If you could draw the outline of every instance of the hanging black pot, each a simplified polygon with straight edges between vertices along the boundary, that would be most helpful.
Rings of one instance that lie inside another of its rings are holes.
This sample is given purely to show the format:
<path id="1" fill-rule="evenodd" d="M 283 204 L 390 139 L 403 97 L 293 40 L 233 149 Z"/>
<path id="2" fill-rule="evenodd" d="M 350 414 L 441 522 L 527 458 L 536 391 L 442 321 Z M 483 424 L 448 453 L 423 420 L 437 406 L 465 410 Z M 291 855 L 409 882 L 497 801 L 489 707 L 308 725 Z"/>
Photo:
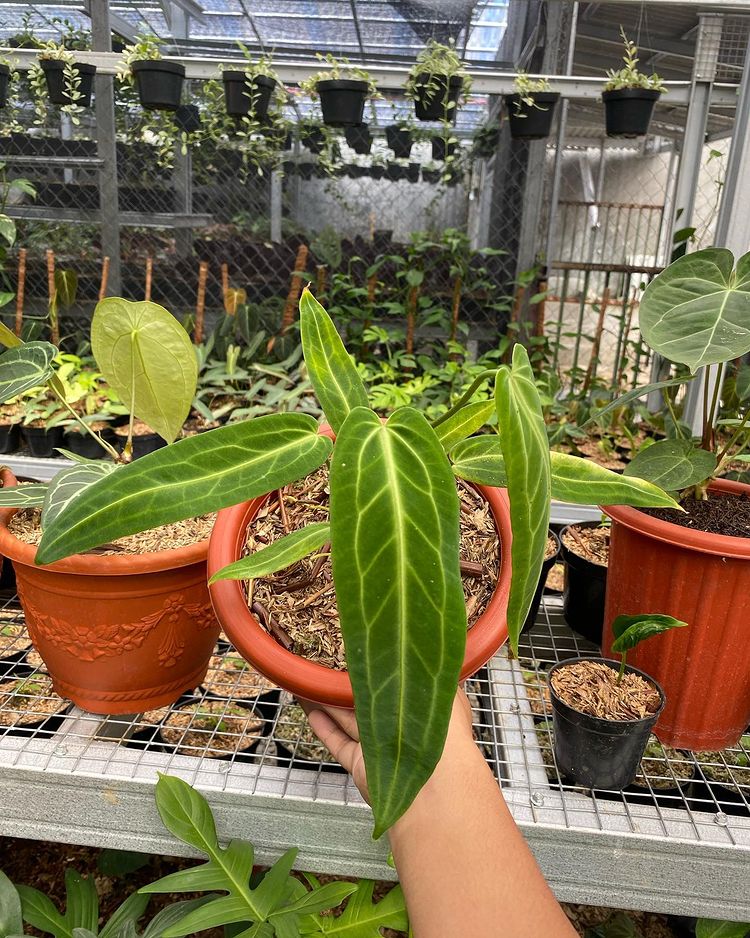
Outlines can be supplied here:
<path id="1" fill-rule="evenodd" d="M 661 92 L 652 89 L 636 88 L 626 88 L 602 92 L 602 97 L 605 107 L 606 136 L 633 138 L 647 134 L 656 101 L 660 98 Z"/>
<path id="2" fill-rule="evenodd" d="M 449 120 L 454 122 L 457 110 L 457 104 L 463 84 L 463 79 L 459 76 L 431 75 L 427 73 L 421 73 L 416 76 L 413 84 L 415 112 L 417 119 L 421 121 Z"/>
<path id="3" fill-rule="evenodd" d="M 406 180 L 411 183 L 415 183 L 419 181 L 420 176 L 421 164 L 411 161 L 406 169 Z"/>
<path id="4" fill-rule="evenodd" d="M 55 455 L 56 448 L 64 446 L 64 428 L 60 426 L 50 428 L 27 426 L 23 428 L 23 435 L 28 448 L 31 455 L 37 458 L 49 458 Z"/>
<path id="5" fill-rule="evenodd" d="M 407 167 L 400 164 L 389 162 L 385 168 L 385 178 L 391 181 L 399 181 L 407 178 Z"/>
<path id="6" fill-rule="evenodd" d="M 381 179 L 384 177 L 386 169 L 384 165 L 379 164 L 375 164 L 369 167 L 370 173 L 371 178 L 376 179 Z"/>
<path id="7" fill-rule="evenodd" d="M 196 105 L 189 104 L 185 105 L 180 105 L 174 113 L 174 122 L 179 129 L 186 133 L 194 132 L 200 129 L 201 125 L 201 118 L 199 109 Z"/>
<path id="8" fill-rule="evenodd" d="M 20 440 L 20 426 L 17 422 L 10 424 L 0 424 L 0 455 L 6 455 L 14 452 L 19 448 Z"/>
<path id="9" fill-rule="evenodd" d="M 386 126 L 385 130 L 387 143 L 388 147 L 392 150 L 396 158 L 408 159 L 410 155 L 413 144 L 412 132 L 395 124 Z"/>
<path id="10" fill-rule="evenodd" d="M 445 161 L 446 157 L 454 155 L 456 150 L 457 142 L 447 142 L 443 136 L 437 135 L 431 139 L 432 151 L 432 158 L 437 161 Z"/>
<path id="11" fill-rule="evenodd" d="M 601 647 L 604 619 L 607 567 L 593 562 L 576 553 L 565 544 L 564 538 L 567 527 L 560 532 L 561 556 L 565 566 L 565 584 L 563 598 L 563 616 L 569 627 L 599 647 Z M 600 527 L 599 522 L 594 521 L 576 524 L 575 527 Z"/>
<path id="12" fill-rule="evenodd" d="M 320 154 L 324 149 L 326 138 L 322 129 L 318 128 L 312 128 L 302 131 L 301 140 L 304 146 L 311 152 L 315 154 Z"/>
<path id="13" fill-rule="evenodd" d="M 0 64 L 0 108 L 5 107 L 8 95 L 8 88 L 10 77 L 10 69 L 8 66 Z"/>
<path id="14" fill-rule="evenodd" d="M 183 83 L 185 72 L 184 66 L 179 63 L 157 59 L 155 60 L 140 60 L 133 62 L 131 66 L 135 79 L 141 105 L 147 109 L 176 111 L 180 104 Z"/>
<path id="15" fill-rule="evenodd" d="M 330 126 L 344 127 L 362 124 L 365 103 L 368 91 L 368 82 L 359 80 L 341 79 L 329 79 L 317 82 L 316 89 L 319 94 L 322 114 L 324 123 Z"/>
<path id="16" fill-rule="evenodd" d="M 242 117 L 251 115 L 259 122 L 265 120 L 267 116 L 272 95 L 276 82 L 268 76 L 258 75 L 249 78 L 243 70 L 224 70 L 222 76 L 224 85 L 225 101 L 227 114 L 233 117 Z"/>
<path id="17" fill-rule="evenodd" d="M 619 721 L 598 718 L 574 709 L 558 697 L 553 687 L 553 676 L 559 669 L 584 661 L 591 661 L 606 665 L 617 672 L 620 663 L 610 659 L 575 657 L 556 664 L 549 672 L 548 683 L 553 712 L 554 744 L 555 760 L 561 774 L 584 787 L 619 791 L 629 785 L 635 778 L 653 727 L 665 704 L 664 691 L 649 675 L 628 665 L 625 672 L 639 675 L 654 686 L 661 700 L 657 711 L 644 718 Z"/>
<path id="18" fill-rule="evenodd" d="M 431 184 L 436 184 L 440 182 L 443 174 L 443 171 L 439 169 L 422 168 L 422 181 Z"/>
<path id="19" fill-rule="evenodd" d="M 348 145 L 359 155 L 368 155 L 371 151 L 373 140 L 372 136 L 369 131 L 369 126 L 366 122 L 358 125 L 346 127 L 345 132 L 345 138 Z"/>
<path id="20" fill-rule="evenodd" d="M 524 102 L 521 95 L 517 94 L 505 95 L 505 102 L 508 112 L 511 138 L 516 139 L 534 140 L 547 138 L 550 134 L 557 104 L 560 97 L 559 93 L 549 92 L 538 92 L 531 95 L 535 104 L 531 105 Z"/>
<path id="21" fill-rule="evenodd" d="M 65 63 L 57 59 L 41 59 L 40 64 L 45 76 L 49 97 L 52 104 L 62 106 L 74 103 L 78 106 L 85 107 L 90 107 L 93 87 L 93 79 L 97 68 L 93 65 L 82 63 L 74 63 L 73 68 L 77 73 L 80 80 L 77 88 L 79 96 L 72 103 L 65 80 Z"/>

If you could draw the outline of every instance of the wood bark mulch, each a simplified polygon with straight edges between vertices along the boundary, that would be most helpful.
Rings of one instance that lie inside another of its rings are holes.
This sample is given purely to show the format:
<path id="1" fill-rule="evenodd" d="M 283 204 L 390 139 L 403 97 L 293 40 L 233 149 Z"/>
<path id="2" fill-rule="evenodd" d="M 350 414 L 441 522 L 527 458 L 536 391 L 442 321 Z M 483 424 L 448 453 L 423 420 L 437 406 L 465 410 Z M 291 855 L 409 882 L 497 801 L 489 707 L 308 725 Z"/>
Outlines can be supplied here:
<path id="1" fill-rule="evenodd" d="M 562 541 L 565 547 L 575 554 L 592 563 L 608 567 L 610 535 L 610 525 L 604 525 L 593 527 L 588 527 L 581 525 L 569 525 L 562 535 Z"/>
<path id="2" fill-rule="evenodd" d="M 618 683 L 618 672 L 603 663 L 595 661 L 581 661 L 559 668 L 552 674 L 551 685 L 556 695 L 566 704 L 577 711 L 600 719 L 623 721 L 642 719 L 657 711 L 660 703 L 660 696 L 652 684 L 637 674 L 627 672 Z"/>

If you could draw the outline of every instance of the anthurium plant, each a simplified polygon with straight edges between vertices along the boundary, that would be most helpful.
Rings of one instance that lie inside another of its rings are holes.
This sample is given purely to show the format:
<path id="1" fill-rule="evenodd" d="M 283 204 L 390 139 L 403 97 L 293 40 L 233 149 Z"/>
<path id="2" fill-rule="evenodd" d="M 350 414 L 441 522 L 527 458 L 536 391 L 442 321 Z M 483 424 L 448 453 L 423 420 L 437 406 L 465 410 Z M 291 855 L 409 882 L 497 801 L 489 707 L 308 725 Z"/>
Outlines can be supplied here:
<path id="1" fill-rule="evenodd" d="M 466 640 L 466 615 L 459 565 L 459 501 L 455 477 L 508 487 L 513 528 L 511 555 L 513 574 L 507 622 L 513 652 L 535 591 L 546 546 L 551 495 L 569 501 L 674 506 L 676 502 L 654 485 L 635 478 L 624 478 L 578 458 L 550 453 L 539 397 L 525 348 L 516 344 L 511 364 L 481 373 L 458 402 L 431 424 L 420 410 L 404 405 L 384 421 L 369 407 L 367 390 L 327 311 L 305 289 L 300 302 L 300 329 L 306 369 L 336 442 L 319 433 L 316 420 L 303 413 L 281 413 L 258 417 L 187 438 L 120 468 L 76 493 L 45 527 L 36 562 L 45 564 L 125 535 L 230 506 L 264 494 L 307 476 L 330 459 L 330 524 L 304 529 L 218 573 L 217 577 L 250 578 L 282 568 L 330 542 L 337 601 L 375 817 L 375 836 L 381 835 L 404 812 L 432 772 L 442 752 Z M 472 401 L 481 383 L 494 381 L 494 400 Z M 498 432 L 471 439 L 495 414 Z"/>

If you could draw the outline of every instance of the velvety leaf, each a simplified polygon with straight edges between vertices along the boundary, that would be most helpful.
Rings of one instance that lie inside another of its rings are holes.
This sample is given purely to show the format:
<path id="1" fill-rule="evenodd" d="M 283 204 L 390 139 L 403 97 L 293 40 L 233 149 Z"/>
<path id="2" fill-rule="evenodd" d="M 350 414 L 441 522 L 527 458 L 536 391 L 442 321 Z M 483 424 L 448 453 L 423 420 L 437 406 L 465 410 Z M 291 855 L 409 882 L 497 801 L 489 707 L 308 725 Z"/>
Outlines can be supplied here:
<path id="1" fill-rule="evenodd" d="M 0 487 L 0 507 L 18 507 L 22 508 L 37 507 L 43 505 L 48 489 L 47 483 L 31 483 L 17 486 Z"/>
<path id="2" fill-rule="evenodd" d="M 681 439 L 670 439 L 659 441 L 640 451 L 626 467 L 623 474 L 628 477 L 635 476 L 650 481 L 668 491 L 678 491 L 689 486 L 697 484 L 710 477 L 716 467 L 716 458 L 714 454 L 700 448 L 692 441 Z"/>
<path id="3" fill-rule="evenodd" d="M 160 775 L 155 788 L 156 806 L 162 821 L 167 829 L 180 840 L 210 855 L 219 847 L 212 813 L 204 797 L 179 777 Z"/>
<path id="4" fill-rule="evenodd" d="M 493 415 L 495 409 L 494 400 L 489 400 L 471 403 L 463 407 L 456 413 L 434 428 L 437 435 L 446 453 L 458 443 L 475 433 L 485 425 Z"/>
<path id="5" fill-rule="evenodd" d="M 497 374 L 495 392 L 498 417 L 498 429 L 503 448 L 513 536 L 511 548 L 512 578 L 507 613 L 509 640 L 512 652 L 517 654 L 520 632 L 529 610 L 540 575 L 546 547 L 550 510 L 551 488 L 550 454 L 541 404 L 526 350 L 519 343 L 513 349 L 512 368 L 502 367 Z"/>
<path id="6" fill-rule="evenodd" d="M 746 938 L 750 933 L 750 924 L 746 923 L 745 924 L 726 921 L 721 921 L 705 919 L 698 919 L 696 927 L 696 938 Z"/>
<path id="7" fill-rule="evenodd" d="M 114 463 L 99 460 L 83 464 L 77 464 L 62 470 L 48 483 L 41 516 L 41 524 L 43 529 L 52 524 L 62 511 L 66 510 L 76 498 L 80 497 L 88 487 L 117 469 Z M 0 499 L 3 492 L 0 488 Z"/>
<path id="8" fill-rule="evenodd" d="M 750 350 L 750 255 L 742 256 L 733 274 L 733 254 L 724 248 L 708 248 L 682 256 L 653 279 L 644 292 L 640 305 L 639 322 L 644 339 L 651 348 L 671 361 L 684 363 L 694 372 L 701 366 L 728 361 L 741 356 Z"/>
<path id="9" fill-rule="evenodd" d="M 342 914 L 334 918 L 330 916 L 320 917 L 302 923 L 301 931 L 303 935 L 320 934 L 335 936 L 339 938 L 380 938 L 382 928 L 389 928 L 400 931 L 406 931 L 408 924 L 405 901 L 401 887 L 397 884 L 377 903 L 372 902 L 374 882 L 361 879 Z"/>
<path id="10" fill-rule="evenodd" d="M 65 917 L 70 927 L 78 927 L 98 932 L 99 902 L 93 877 L 85 877 L 68 867 L 65 871 L 66 901 L 66 908 Z"/>
<path id="11" fill-rule="evenodd" d="M 176 319 L 163 307 L 151 302 L 132 302 L 119 298 L 107 298 L 97 303 L 91 323 L 92 351 L 101 372 L 129 409 L 169 443 L 180 434 L 195 394 L 198 371 L 195 349 L 188 335 Z"/>
<path id="12" fill-rule="evenodd" d="M 6 243 L 11 248 L 15 242 L 16 236 L 16 225 L 14 220 L 5 214 L 0 214 L 0 236 Z M 2 198 L 5 199 L 5 194 Z"/>
<path id="13" fill-rule="evenodd" d="M 19 884 L 16 888 L 21 899 L 23 919 L 26 923 L 39 930 L 52 935 L 56 938 L 73 938 L 72 931 L 67 922 L 57 910 L 49 898 L 35 888 Z"/>
<path id="14" fill-rule="evenodd" d="M 32 342 L 19 345 L 9 349 L 0 355 L 0 403 L 5 403 L 25 391 L 44 384 L 52 373 L 52 366 L 58 350 L 48 342 Z"/>
<path id="15" fill-rule="evenodd" d="M 331 440 L 317 433 L 316 421 L 307 414 L 268 415 L 190 437 L 151 453 L 118 470 L 91 486 L 47 527 L 37 552 L 37 563 L 47 563 L 121 537 L 172 522 L 216 511 L 258 496 L 306 476 L 325 461 L 332 448 Z"/>
<path id="16" fill-rule="evenodd" d="M 18 337 L 4 323 L 0 322 L 0 343 L 8 348 L 11 348 L 19 346 L 23 344 L 22 340 Z"/>
<path id="17" fill-rule="evenodd" d="M 23 931 L 23 923 L 20 898 L 16 889 L 9 878 L 0 870 L 0 938 L 8 938 L 13 935 L 21 935 Z"/>
<path id="18" fill-rule="evenodd" d="M 593 412 L 589 417 L 581 426 L 584 428 L 597 421 L 610 412 L 621 407 L 625 406 L 634 400 L 638 399 L 654 391 L 683 384 L 692 379 L 684 377 L 669 379 L 653 383 L 633 389 L 614 399 L 601 408 Z"/>
<path id="19" fill-rule="evenodd" d="M 330 525 L 324 522 L 311 524 L 282 537 L 265 547 L 225 567 L 214 575 L 209 582 L 228 579 L 252 579 L 282 570 L 319 549 L 330 540 Z"/>
<path id="20" fill-rule="evenodd" d="M 368 407 L 368 395 L 356 368 L 327 312 L 305 287 L 300 300 L 300 330 L 305 362 L 314 390 L 329 423 L 335 432 L 339 430 L 350 411 L 357 406 Z"/>
<path id="21" fill-rule="evenodd" d="M 612 628 L 615 638 L 611 647 L 613 652 L 622 653 L 634 648 L 642 641 L 676 627 L 685 627 L 688 623 L 667 615 L 659 614 L 641 614 L 639 615 L 621 615 L 615 618 Z"/>
<path id="22" fill-rule="evenodd" d="M 375 837 L 379 836 L 402 815 L 431 774 L 442 752 L 466 639 L 466 615 L 459 568 L 459 505 L 455 482 L 438 438 L 422 414 L 406 406 L 396 411 L 385 424 L 366 407 L 353 410 L 340 430 L 332 459 L 330 515 L 333 569 L 338 606 L 375 819 Z"/>

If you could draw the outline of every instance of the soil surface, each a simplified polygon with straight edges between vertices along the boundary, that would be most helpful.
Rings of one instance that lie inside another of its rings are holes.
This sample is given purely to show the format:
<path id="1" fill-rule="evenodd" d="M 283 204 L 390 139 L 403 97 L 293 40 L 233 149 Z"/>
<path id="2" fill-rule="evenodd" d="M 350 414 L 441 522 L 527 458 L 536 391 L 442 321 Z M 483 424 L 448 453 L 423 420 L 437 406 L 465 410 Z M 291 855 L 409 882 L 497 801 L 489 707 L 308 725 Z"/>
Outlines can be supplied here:
<path id="1" fill-rule="evenodd" d="M 159 725 L 159 736 L 164 743 L 175 747 L 177 753 L 194 756 L 199 755 L 209 758 L 219 758 L 233 752 L 245 751 L 260 740 L 263 720 L 250 710 L 233 704 L 228 700 L 205 700 L 200 702 L 175 709 L 164 709 L 145 713 L 137 729 Z"/>
<path id="2" fill-rule="evenodd" d="M 202 685 L 208 692 L 214 695 L 239 699 L 251 699 L 275 689 L 276 686 L 250 667 L 243 658 L 236 654 L 220 654 L 214 656 L 210 659 L 208 671 Z"/>
<path id="3" fill-rule="evenodd" d="M 133 425 L 133 436 L 140 436 L 151 435 L 156 432 L 143 421 L 139 419 L 135 419 Z M 129 430 L 129 423 L 126 423 L 118 427 L 114 428 L 116 434 L 124 438 L 127 438 Z"/>
<path id="4" fill-rule="evenodd" d="M 639 509 L 651 516 L 685 527 L 700 531 L 728 536 L 750 538 L 750 497 L 746 495 L 730 494 L 709 494 L 708 499 L 700 500 L 691 495 L 685 497 L 679 501 L 686 513 L 679 512 L 675 509 L 655 508 Z"/>
<path id="5" fill-rule="evenodd" d="M 551 679 L 552 688 L 561 700 L 576 711 L 602 719 L 617 721 L 630 721 L 644 718 L 656 712 L 660 704 L 660 697 L 654 686 L 639 675 L 627 672 L 619 683 L 617 671 L 600 662 L 587 660 L 568 665 L 555 671 Z"/>
<path id="6" fill-rule="evenodd" d="M 566 529 L 561 538 L 564 545 L 573 553 L 595 564 L 608 567 L 610 534 L 609 524 L 596 527 L 585 527 L 581 525 L 571 525 Z"/>
<path id="7" fill-rule="evenodd" d="M 548 573 L 545 588 L 554 592 L 562 593 L 564 589 L 564 564 L 557 562 L 552 567 Z"/>
<path id="8" fill-rule="evenodd" d="M 557 540 L 551 536 L 548 536 L 546 544 L 545 549 L 544 559 L 547 560 L 553 556 L 554 556 L 558 549 Z"/>
<path id="9" fill-rule="evenodd" d="M 273 737 L 287 746 L 294 758 L 316 762 L 336 763 L 325 746 L 320 742 L 311 729 L 305 713 L 299 705 L 289 698 L 282 706 L 279 712 L 277 720 L 272 730 Z"/>
<path id="10" fill-rule="evenodd" d="M 54 693 L 51 680 L 46 675 L 38 674 L 28 678 L 21 678 L 0 684 L 0 726 L 9 727 L 36 724 L 46 717 L 59 712 L 67 707 L 69 703 Z"/>
<path id="11" fill-rule="evenodd" d="M 14 619 L 17 619 L 19 613 L 15 610 L 0 610 L 0 659 L 6 659 L 13 655 L 31 647 L 31 640 L 24 625 L 17 622 L 5 623 L 2 621 L 3 613 L 10 613 Z"/>

